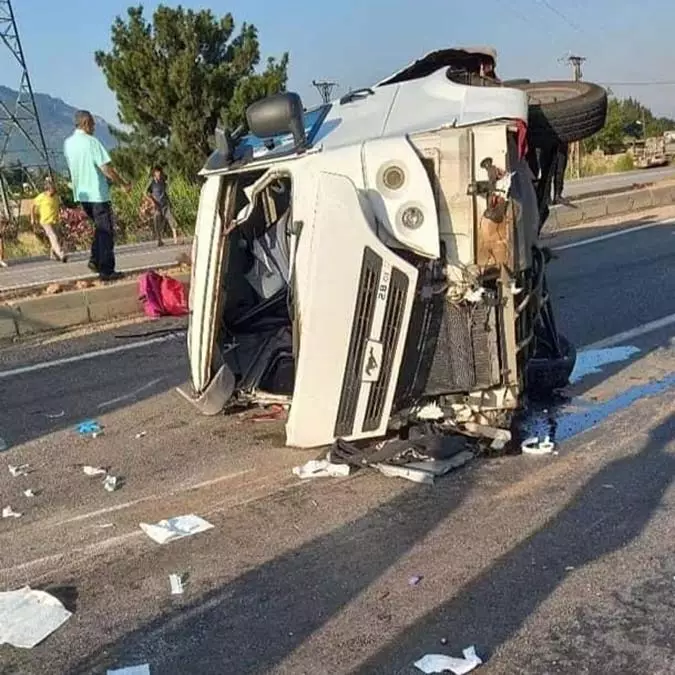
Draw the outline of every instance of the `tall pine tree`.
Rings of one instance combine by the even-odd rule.
[[[218,19],[210,10],[194,11],[160,5],[149,22],[145,19],[142,6],[129,7],[125,21],[119,16],[112,25],[112,47],[109,52],[99,51],[94,56],[118,102],[120,122],[130,131],[116,133],[120,144],[113,158],[125,172],[138,176],[153,163],[162,163],[172,171],[193,180],[211,150],[211,141],[217,125],[222,122],[233,128],[243,120],[246,107],[259,98],[284,90],[287,82],[288,53],[278,59],[270,58],[262,71],[256,70],[260,63],[260,49],[257,30],[254,25],[244,23],[236,36],[234,19],[230,13]]]

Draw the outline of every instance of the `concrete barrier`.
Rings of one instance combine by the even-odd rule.
[[[592,197],[571,202],[570,206],[556,206],[552,208],[548,219],[545,225],[546,231],[550,233],[555,231],[588,224],[605,217],[620,216],[665,206],[675,205],[675,184],[657,187],[645,188],[623,193]]]
[[[60,330],[76,326],[142,315],[142,308],[138,298],[138,281],[134,280],[120,282],[106,286],[80,290],[67,291],[62,293],[5,302],[0,307],[0,341],[39,333]],[[190,277],[188,272],[174,277],[189,286]]]

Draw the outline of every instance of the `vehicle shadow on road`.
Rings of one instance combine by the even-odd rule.
[[[463,502],[473,485],[474,468],[469,466],[435,487],[413,486],[367,514],[247,572],[228,584],[172,613],[162,617],[104,648],[70,671],[70,675],[99,672],[114,664],[152,662],[152,669],[164,674],[210,672],[241,674],[269,672],[371,586],[456,509]]]
[[[524,542],[500,558],[485,572],[465,586],[455,596],[391,639],[388,646],[370,658],[355,673],[362,674],[409,672],[410,664],[426,653],[439,651],[439,642],[443,637],[452,640],[446,650],[459,654],[464,646],[475,644],[480,654],[488,659],[511,638],[564,581],[572,567],[577,570],[625,547],[639,537],[658,508],[675,475],[675,457],[666,450],[675,437],[675,415],[671,415],[665,422],[653,429],[645,446],[636,454],[613,461],[598,472],[580,489],[570,505]],[[522,662],[519,672],[533,672]]]

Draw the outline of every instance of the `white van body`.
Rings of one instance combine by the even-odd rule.
[[[181,392],[206,414],[217,414],[232,403],[286,402],[290,405],[286,430],[288,446],[309,447],[385,436],[388,430],[439,407],[459,425],[466,422],[497,423],[501,415],[519,406],[534,321],[540,302],[542,269],[534,269],[539,223],[537,201],[522,145],[529,111],[526,93],[512,88],[464,86],[451,81],[443,68],[417,79],[381,84],[305,114],[306,147],[295,149],[290,133],[271,142],[247,136],[239,160],[220,167],[212,161],[205,169],[193,248],[188,345],[191,383]]]

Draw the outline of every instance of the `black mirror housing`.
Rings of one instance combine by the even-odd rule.
[[[296,93],[286,92],[264,98],[250,105],[246,112],[246,118],[249,131],[258,138],[265,139],[288,133],[292,133],[296,148],[304,148],[307,142],[304,124],[304,110],[300,96]]]

